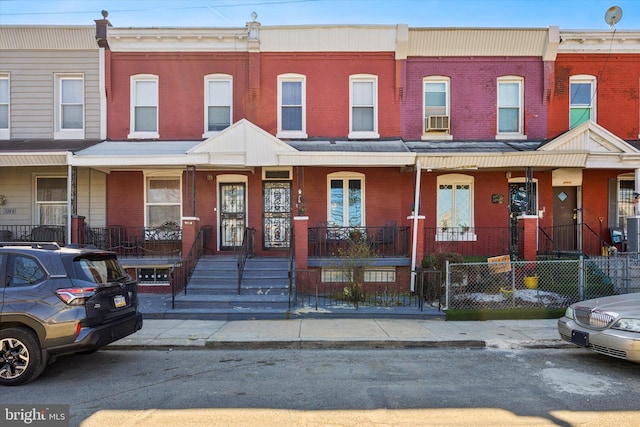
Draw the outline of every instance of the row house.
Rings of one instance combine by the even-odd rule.
[[[27,230],[56,225],[68,231],[63,240],[118,249],[125,263],[152,283],[166,281],[166,270],[188,251],[196,233],[202,229],[206,254],[235,254],[248,239],[256,256],[286,256],[293,252],[298,269],[318,268],[330,279],[345,240],[367,238],[377,250],[373,265],[388,272],[385,280],[402,281],[424,256],[445,250],[482,257],[510,254],[528,259],[549,251],[598,252],[612,243],[609,230],[635,228],[634,195],[640,187],[639,103],[640,32],[563,33],[556,27],[532,29],[437,29],[396,26],[262,26],[255,21],[238,28],[116,28],[104,19],[96,21],[91,47],[84,51],[59,28],[31,27],[21,36],[6,26],[0,53],[0,83],[7,80],[6,96],[0,89],[0,108],[6,99],[8,128],[0,171],[0,194],[7,196],[0,224],[17,238],[19,224],[32,224]],[[81,104],[83,134],[77,130],[58,142],[56,110],[75,112]],[[56,98],[56,79],[82,76],[84,87],[81,99]],[[18,84],[27,77],[51,85],[49,98],[27,96],[33,85]],[[92,57],[90,70],[79,70],[83,61],[65,61],[66,54]],[[63,39],[49,45],[38,37],[41,31],[52,31]],[[10,48],[11,40],[27,40],[33,45]],[[50,114],[50,124],[42,114],[32,115],[39,107]],[[36,76],[24,64],[30,64],[44,75]],[[4,60],[15,58],[15,70]],[[20,98],[32,100],[26,109]],[[19,59],[31,53],[31,62]]]

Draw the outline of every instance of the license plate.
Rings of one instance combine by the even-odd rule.
[[[573,330],[575,331],[572,331],[571,339],[572,343],[573,343],[580,346],[587,347],[589,346],[589,334],[584,332]]]
[[[114,297],[114,304],[116,308],[120,308],[126,306],[126,300],[124,296],[122,295],[117,295],[115,296]]]

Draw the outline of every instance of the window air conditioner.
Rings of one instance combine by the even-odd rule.
[[[449,116],[445,115],[431,115],[426,117],[425,122],[425,127],[427,131],[449,131],[450,127]]]

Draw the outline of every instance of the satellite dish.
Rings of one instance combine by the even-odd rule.
[[[605,16],[605,22],[610,25],[610,28],[612,28],[619,22],[621,18],[623,13],[621,8],[617,6],[612,6],[606,11]]]

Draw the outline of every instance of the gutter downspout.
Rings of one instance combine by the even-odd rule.
[[[420,198],[419,200],[420,193],[421,171],[421,167],[419,159],[416,163],[416,187],[414,201],[413,224],[412,250],[411,269],[411,280],[410,289],[413,293],[415,290],[416,274],[415,270],[416,266],[417,236],[418,230],[417,231],[418,221],[418,213]]]

